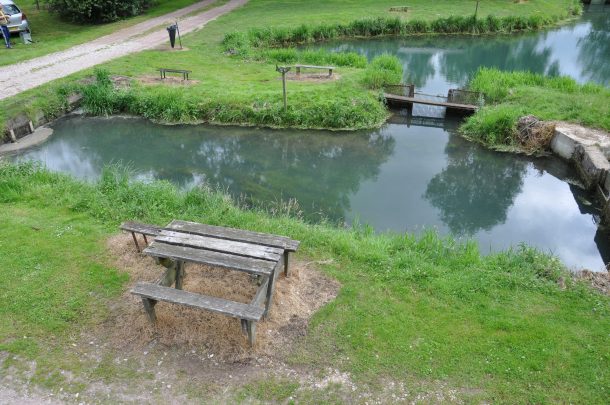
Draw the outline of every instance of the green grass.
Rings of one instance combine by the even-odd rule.
[[[446,387],[455,388],[461,400],[500,403],[604,403],[610,389],[608,333],[610,326],[610,299],[570,280],[558,260],[526,247],[482,257],[473,243],[463,244],[428,233],[418,238],[408,234],[375,234],[368,226],[347,231],[323,225],[308,225],[277,210],[274,216],[261,211],[246,211],[234,205],[229,198],[210,189],[197,189],[183,194],[167,183],[146,184],[130,182],[127,174],[119,169],[107,170],[98,184],[88,184],[27,166],[0,166],[0,201],[4,221],[8,221],[10,233],[3,233],[0,249],[12,277],[0,280],[2,308],[9,307],[9,318],[1,317],[0,346],[11,354],[36,353],[41,361],[45,355],[30,348],[50,345],[45,332],[57,336],[54,342],[81,325],[94,322],[91,308],[109,294],[115,297],[121,277],[104,266],[102,247],[103,238],[123,220],[134,219],[162,225],[174,218],[283,234],[302,241],[299,256],[328,262],[322,269],[343,283],[339,296],[314,317],[307,335],[290,361],[324,371],[328,366],[349,372],[358,383],[383,384],[389,379],[424,389],[441,380]],[[284,398],[296,389],[292,382],[280,382],[267,386],[253,385],[245,391],[255,398]],[[74,304],[87,291],[100,291],[85,300],[91,307]],[[35,271],[48,271],[48,281],[42,291],[35,287],[44,284]],[[54,308],[44,308],[40,295],[53,299]],[[70,291],[62,281],[67,271],[70,275]],[[560,276],[567,280],[565,291],[558,286]],[[37,322],[41,314],[53,321]],[[44,258],[43,269],[35,267]],[[113,377],[100,370],[106,380]],[[16,249],[26,253],[14,256]]]
[[[64,50],[70,47],[90,41],[113,32],[161,15],[166,14],[194,3],[199,0],[156,0],[153,5],[144,15],[112,23],[94,25],[78,24],[60,19],[58,15],[47,11],[44,1],[40,1],[41,8],[37,10],[35,0],[21,0],[15,3],[26,13],[35,44],[24,45],[16,35],[11,38],[15,48],[9,52],[3,52],[0,61],[0,66],[27,60],[54,52]]]
[[[297,30],[301,27],[318,27],[353,23],[365,17],[372,18],[395,19],[397,14],[388,11],[396,2],[389,0],[365,0],[356,2],[352,0],[308,1],[251,0],[244,6],[210,23],[202,29],[183,38],[187,51],[176,53],[152,50],[121,58],[103,65],[111,74],[127,75],[136,78],[156,75],[155,69],[158,65],[193,70],[191,77],[197,81],[188,86],[136,85],[129,100],[130,110],[153,119],[190,122],[237,123],[256,125],[348,129],[377,127],[383,123],[387,115],[376,91],[367,91],[363,59],[354,55],[330,54],[326,52],[305,52],[259,48],[247,57],[225,54],[227,47],[223,42],[228,33],[241,33],[273,27],[277,30]],[[29,111],[32,118],[38,110],[61,111],[61,104],[54,93],[64,85],[91,74],[93,70],[88,70],[26,92],[7,100],[0,101],[0,126],[10,117],[24,110]],[[505,0],[490,0],[481,3],[478,16],[484,21],[489,16],[518,18],[536,15],[543,19],[565,15],[574,4],[572,0],[533,0],[520,4]],[[276,63],[333,63],[339,66],[337,73],[342,79],[330,82],[288,82],[289,113],[283,113],[281,83],[275,68]],[[401,17],[409,21],[422,21],[426,24],[448,16],[465,17],[473,15],[475,3],[470,0],[449,0],[441,2],[415,0],[410,3],[412,10]],[[167,108],[170,102],[177,108]],[[115,102],[124,103],[125,98]]]
[[[487,105],[474,115],[469,118],[461,128],[462,133],[468,137],[493,147],[511,146],[518,147],[516,136],[516,124],[518,119],[525,115],[534,115],[543,120],[563,120],[610,131],[610,89],[603,86],[592,84],[581,85],[569,77],[548,77],[528,72],[503,72],[496,69],[483,68],[479,70],[470,83],[470,88],[475,91],[485,92]]]

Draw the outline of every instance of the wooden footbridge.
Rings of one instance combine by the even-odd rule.
[[[385,87],[384,98],[389,105],[411,108],[415,104],[420,104],[447,108],[449,110],[468,114],[476,112],[482,103],[483,98],[481,93],[468,91],[460,89],[450,89],[448,93],[447,97],[415,92],[415,87],[412,83],[408,85],[390,85]]]

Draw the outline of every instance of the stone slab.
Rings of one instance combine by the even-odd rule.
[[[606,158],[610,158],[610,134],[603,131],[583,127],[579,125],[561,122],[556,123],[555,133],[551,142],[551,148],[554,153],[567,160],[573,159],[577,145],[588,146],[597,146]]]
[[[17,142],[12,143],[8,143],[0,145],[0,155],[8,154],[37,145],[45,141],[48,137],[52,135],[53,131],[50,127],[39,127],[31,134],[25,136],[17,140]]]
[[[593,189],[599,184],[604,183],[607,175],[610,170],[610,164],[607,159],[597,145],[589,146],[578,145],[576,149],[574,162],[584,182],[587,189]]]

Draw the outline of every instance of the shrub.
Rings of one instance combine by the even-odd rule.
[[[461,132],[468,138],[479,141],[491,146],[506,145],[510,145],[514,142],[516,130],[516,124],[519,117],[525,115],[525,111],[521,108],[510,105],[502,105],[498,106],[485,107],[469,118],[460,128]]]
[[[93,0],[47,0],[48,5],[50,10],[56,12],[63,18],[80,23],[106,23],[133,16],[143,13],[151,5],[151,0],[106,0],[102,2]]]
[[[396,56],[387,54],[382,55],[374,58],[366,69],[363,79],[363,84],[370,89],[379,89],[388,84],[397,84],[401,82],[403,74],[402,65]]]

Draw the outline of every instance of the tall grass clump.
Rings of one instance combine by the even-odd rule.
[[[420,20],[404,20],[398,17],[389,17],[367,18],[354,20],[346,24],[342,23],[317,25],[302,25],[292,28],[283,27],[279,28],[268,27],[251,29],[246,33],[226,33],[223,43],[225,50],[232,52],[240,52],[247,53],[248,48],[277,48],[341,38],[360,37],[396,36],[420,34],[480,34],[501,32],[506,33],[531,30],[537,30],[582,12],[582,7],[576,2],[561,15],[543,16],[538,15],[526,16],[513,16],[497,17],[492,15],[482,18],[477,18],[473,16],[451,16],[430,21]]]
[[[521,107],[510,105],[495,106],[485,107],[469,118],[466,121],[460,128],[461,133],[468,138],[495,147],[504,145],[509,146],[514,145],[516,137],[516,125],[518,120],[521,116],[526,115],[526,110]]]
[[[379,89],[388,84],[398,84],[402,81],[403,73],[403,67],[399,60],[396,56],[388,54],[383,54],[373,59],[365,70],[362,82],[368,89]]]
[[[344,67],[364,68],[367,64],[366,57],[355,52],[330,52],[322,49],[316,50],[311,50],[299,51],[294,48],[273,48],[260,51],[258,59],[259,60],[290,64],[299,63],[315,65],[330,65]]]

